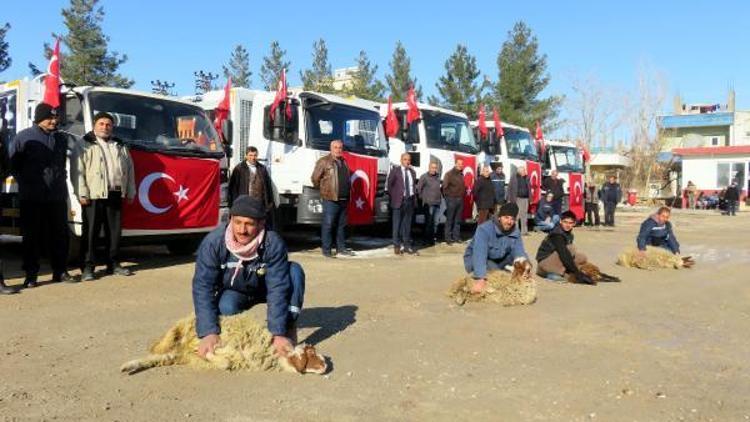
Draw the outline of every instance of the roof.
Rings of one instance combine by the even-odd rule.
[[[501,124],[503,128],[507,128],[514,129],[530,133],[529,129],[527,128],[526,128],[501,121]],[[486,126],[489,128],[493,128],[495,127],[493,119],[488,121],[486,121]],[[472,120],[470,123],[472,128],[474,128],[478,127],[478,120]]]
[[[735,145],[733,146],[702,147],[684,148],[675,148],[671,150],[675,155],[686,156],[705,156],[728,155],[750,155],[750,145]]]
[[[440,112],[451,115],[463,118],[467,118],[466,114],[456,111],[436,106],[434,106],[424,103],[418,102],[417,105],[420,110],[428,110]],[[392,106],[394,110],[404,110],[408,108],[407,102],[400,102],[398,103],[393,103]],[[387,113],[387,103],[380,105],[381,114]]]

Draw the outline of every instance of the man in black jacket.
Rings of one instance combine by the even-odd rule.
[[[615,211],[617,204],[621,201],[622,195],[622,191],[620,185],[616,182],[616,178],[614,175],[610,175],[607,181],[602,187],[599,193],[601,195],[601,199],[604,204],[605,218],[604,226],[615,226]]]
[[[736,216],[736,212],[740,196],[738,186],[737,188],[737,183],[733,181],[731,185],[725,190],[724,198],[727,203],[727,215]]]
[[[493,213],[495,206],[495,192],[493,184],[490,179],[491,169],[489,165],[484,165],[481,170],[480,175],[477,179],[473,188],[473,194],[478,213],[477,225],[484,223]]]
[[[266,208],[267,213],[266,226],[271,228],[270,219],[275,204],[274,203],[272,185],[268,172],[265,166],[258,162],[258,149],[252,145],[246,148],[245,160],[237,165],[232,171],[229,182],[229,203],[230,207],[237,198],[242,195],[247,195],[257,199],[264,203]]]
[[[561,216],[560,221],[545,238],[540,245],[536,255],[538,265],[537,274],[550,280],[561,281],[566,273],[571,274],[576,278],[578,283],[587,284],[596,284],[592,279],[580,271],[578,266],[588,261],[583,253],[577,251],[573,244],[574,238],[572,231],[576,223],[576,215],[570,211],[565,211]]]
[[[11,171],[18,184],[20,201],[21,227],[23,238],[23,268],[26,274],[24,287],[31,288],[37,285],[40,252],[43,246],[48,248],[53,272],[52,282],[66,281],[71,282],[77,281],[69,275],[66,270],[69,237],[67,201],[68,197],[66,164],[68,147],[68,141],[65,135],[57,131],[58,110],[45,103],[40,103],[35,109],[33,126],[18,133],[14,138],[11,159]]]
[[[562,202],[565,195],[564,186],[565,181],[559,178],[557,170],[552,170],[550,177],[546,178],[543,183],[543,190],[548,194],[552,194],[553,198],[550,204],[554,211],[555,215],[560,215],[562,211]]]

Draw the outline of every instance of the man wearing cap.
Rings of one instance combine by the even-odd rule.
[[[114,119],[109,113],[99,112],[94,117],[94,127],[92,131],[84,135],[81,149],[78,159],[77,196],[82,207],[83,218],[81,252],[83,263],[82,281],[90,281],[94,279],[96,241],[102,228],[104,229],[108,254],[106,273],[126,276],[133,275],[130,270],[121,266],[119,260],[119,250],[121,234],[121,212],[123,198],[131,204],[136,194],[133,163],[127,148],[120,139],[113,137]]]
[[[48,250],[53,274],[52,282],[62,281],[73,282],[77,281],[66,272],[69,238],[67,198],[68,198],[66,161],[69,147],[67,137],[62,133],[57,131],[58,117],[58,110],[45,103],[41,103],[36,106],[34,116],[34,125],[21,131],[14,137],[11,152],[11,172],[18,184],[23,242],[23,269],[25,273],[24,288],[36,288],[39,269],[39,256],[43,248]]]
[[[463,259],[465,268],[468,273],[472,273],[475,283],[472,288],[472,292],[480,292],[485,289],[487,272],[495,270],[503,270],[512,265],[517,260],[526,260],[527,258],[519,230],[516,226],[516,220],[518,213],[518,206],[514,203],[506,203],[500,208],[498,217],[489,220],[478,226],[474,235],[466,249]]]
[[[285,355],[296,345],[296,320],[304,303],[305,275],[301,265],[288,260],[286,244],[278,234],[265,228],[266,207],[262,200],[244,195],[236,198],[230,210],[230,222],[217,228],[206,236],[198,249],[192,289],[196,320],[196,332],[200,340],[197,354],[204,356],[218,345],[220,332],[219,315],[230,315],[242,312],[259,303],[267,302],[267,326],[273,337],[273,344],[278,354]]]
[[[595,285],[592,279],[580,271],[579,266],[587,262],[587,258],[582,252],[577,251],[573,243],[574,239],[573,232],[577,219],[573,212],[568,210],[562,213],[559,221],[540,244],[536,257],[538,265],[537,274],[553,281],[564,281],[563,276],[567,273],[571,274],[576,278],[578,283]]]

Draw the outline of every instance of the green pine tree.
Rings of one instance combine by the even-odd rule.
[[[385,85],[381,81],[377,79],[376,74],[378,66],[371,63],[365,51],[361,50],[357,62],[357,70],[353,75],[351,85],[346,86],[344,91],[347,95],[351,95],[360,98],[375,101],[382,102],[385,89]]]
[[[252,73],[250,69],[249,54],[243,46],[236,45],[230,57],[230,60],[227,66],[222,66],[224,75],[227,79],[231,77],[233,87],[249,88],[251,85],[251,79]]]
[[[303,89],[313,91],[324,93],[334,93],[333,82],[333,76],[331,66],[328,60],[328,50],[325,41],[321,38],[313,43],[313,59],[312,68],[299,72],[303,83]]]
[[[499,107],[504,121],[533,129],[537,120],[541,122],[545,131],[553,130],[557,124],[555,120],[564,97],[556,96],[540,98],[540,94],[547,86],[550,79],[547,70],[547,58],[545,54],[540,54],[538,40],[524,22],[518,21],[508,33],[508,38],[503,44],[497,59],[499,79],[494,85],[492,103]]]
[[[389,63],[391,70],[391,74],[386,76],[387,85],[393,102],[401,102],[406,100],[407,93],[410,87],[414,86],[418,100],[422,98],[422,87],[417,85],[417,79],[411,77],[411,63],[406,51],[401,41],[398,41],[391,59]]]
[[[5,38],[7,33],[11,27],[9,23],[7,23],[0,27],[0,72],[2,72],[9,68],[12,63],[12,60],[9,53],[9,45]]]
[[[440,77],[436,84],[440,97],[430,97],[429,102],[453,110],[462,112],[468,115],[470,119],[475,119],[477,116],[483,85],[479,80],[481,74],[476,63],[476,57],[469,54],[466,46],[459,44],[454,52],[445,63],[446,74]]]
[[[132,87],[134,81],[118,73],[118,67],[127,61],[127,56],[108,51],[109,37],[104,34],[101,26],[105,15],[102,7],[97,7],[99,0],[70,0],[69,8],[61,10],[68,33],[60,36],[62,43],[68,50],[66,54],[61,53],[61,76],[65,82],[80,85],[108,86],[124,88]],[[50,57],[52,52],[49,45],[45,44],[46,58]]]
[[[260,70],[260,76],[265,90],[271,91],[275,91],[283,69],[289,70],[290,62],[284,60],[286,55],[286,50],[282,50],[278,41],[274,41],[271,43],[269,55],[263,58],[263,63]]]

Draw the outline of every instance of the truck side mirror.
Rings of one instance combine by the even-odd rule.
[[[233,128],[233,124],[232,120],[228,119],[227,119],[222,122],[222,126],[221,129],[223,138],[225,143],[227,144],[231,144],[232,142]]]

